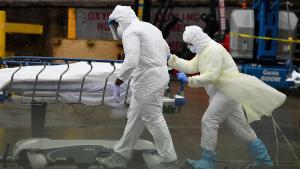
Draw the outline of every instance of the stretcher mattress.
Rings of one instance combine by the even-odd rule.
[[[82,82],[87,72],[91,71],[86,77],[83,85],[82,92],[81,103],[89,105],[97,105],[102,103],[102,97],[106,79],[113,71],[113,66],[109,63],[104,63],[92,62],[92,70],[90,65],[86,62],[78,62],[69,64],[69,68],[62,77],[60,85],[59,96],[61,100],[77,103],[79,99]],[[11,78],[18,67],[0,69],[0,90],[9,90],[10,87],[14,94],[30,98],[32,96],[37,75],[43,68],[43,64],[38,66],[23,66],[20,70],[16,72],[13,78],[13,83],[10,85]],[[35,89],[35,97],[55,97],[58,89],[58,84],[60,77],[67,68],[67,65],[47,65],[45,69],[39,74]],[[109,77],[106,88],[105,93],[104,103],[114,106],[119,106],[113,99],[112,92],[113,94],[113,85],[121,65],[120,63],[115,63],[116,69],[114,73]],[[121,87],[122,90],[121,95],[121,104],[125,102],[125,96],[128,85],[126,81]],[[129,90],[128,96],[131,95]]]

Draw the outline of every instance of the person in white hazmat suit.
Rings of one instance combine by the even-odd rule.
[[[202,160],[193,160],[187,159],[186,164],[192,168],[197,169],[215,169],[217,157],[216,148],[219,124],[224,123],[232,130],[232,132],[248,144],[250,152],[255,159],[254,165],[263,165],[271,168],[273,164],[265,146],[260,139],[258,139],[254,131],[248,124],[256,120],[259,120],[262,115],[271,115],[273,110],[281,105],[285,101],[286,96],[278,91],[267,85],[256,78],[245,74],[239,73],[238,69],[230,54],[226,50],[223,46],[214,41],[197,26],[187,26],[183,34],[183,41],[188,44],[188,47],[192,53],[196,53],[195,57],[189,61],[179,58],[173,54],[168,61],[169,66],[182,72],[177,74],[178,79],[186,84],[190,87],[204,87],[209,97],[209,105],[203,116],[201,123],[201,138]],[[199,75],[187,77],[185,73],[189,74],[200,73]],[[246,113],[247,118],[244,116],[243,107]]]
[[[162,113],[163,95],[169,81],[169,77],[167,63],[167,58],[170,54],[169,46],[163,38],[161,31],[151,24],[139,20],[133,10],[128,6],[123,6],[117,5],[109,17],[109,22],[113,22],[114,28],[110,26],[114,37],[119,36],[122,40],[125,56],[125,58],[115,83],[114,97],[117,102],[120,96],[120,85],[132,76],[131,84],[132,96],[129,109],[127,113],[127,123],[122,137],[117,143],[114,148],[114,152],[110,157],[98,159],[100,164],[104,165],[107,168],[126,168],[128,161],[131,157],[132,150],[137,141],[144,129],[146,127],[152,135],[157,149],[160,164],[156,167],[163,169],[177,169],[177,156],[175,152],[171,136],[165,120]]]

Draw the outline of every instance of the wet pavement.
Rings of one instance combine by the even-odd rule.
[[[49,104],[47,108],[44,137],[52,139],[84,139],[118,140],[122,135],[124,127],[126,123],[126,112],[127,108],[113,108],[102,105],[96,107],[80,105]],[[275,110],[274,114],[274,119],[282,131],[274,130],[274,124],[271,118],[264,118],[260,121],[251,124],[258,136],[266,145],[275,164],[278,163],[279,167],[284,169],[293,168],[293,169],[300,168],[286,140],[288,140],[295,154],[300,156],[300,101],[300,92],[295,89],[288,91],[283,91],[288,95],[287,100],[281,107]],[[179,164],[182,165],[187,158],[194,159],[200,159],[200,147],[199,147],[201,132],[200,124],[202,116],[208,104],[208,98],[203,89],[195,89],[187,88],[184,93],[187,100],[187,105],[181,108],[179,113],[164,114],[170,130],[178,157]],[[19,139],[31,138],[30,106],[17,104],[5,103],[0,105],[0,152],[4,153],[6,144],[14,145]],[[245,163],[251,161],[250,155],[247,149],[247,145],[233,135],[225,126],[221,126],[219,131],[217,151],[218,155],[218,168],[240,168]],[[142,139],[153,141],[151,136],[146,129],[141,136]],[[172,85],[173,94],[178,89],[178,85]],[[53,169],[62,168],[75,168],[73,167],[48,167]],[[18,168],[12,165],[8,168]]]

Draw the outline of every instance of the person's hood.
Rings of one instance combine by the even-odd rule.
[[[201,53],[208,45],[209,43],[213,41],[207,34],[203,32],[202,28],[201,28],[197,26],[186,26],[183,35],[183,41],[186,43],[194,45],[196,48],[197,54]]]
[[[130,6],[125,6],[117,5],[111,14],[110,13],[109,20],[115,20],[119,24],[121,28],[125,31],[126,28],[133,22],[138,20],[138,18],[135,13]]]

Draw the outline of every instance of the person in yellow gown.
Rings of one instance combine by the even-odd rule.
[[[197,53],[193,59],[188,61],[180,58],[175,55],[170,56],[168,62],[169,66],[181,72],[177,74],[178,79],[189,86],[197,88],[204,87],[209,97],[209,105],[203,116],[201,123],[201,138],[202,160],[193,160],[187,159],[186,163],[193,168],[198,169],[216,169],[217,154],[215,151],[217,143],[218,128],[220,124],[225,123],[232,131],[236,135],[249,145],[249,149],[255,160],[255,165],[263,165],[269,167],[273,166],[272,161],[263,142],[257,138],[256,134],[249,124],[254,121],[259,120],[263,115],[270,116],[275,108],[283,104],[286,98],[284,94],[269,86],[253,76],[240,73],[233,59],[223,46],[213,40],[197,26],[187,26],[183,34],[183,40],[192,53]],[[200,74],[188,78],[185,73],[190,74],[200,73]],[[245,110],[247,116],[246,118],[243,109]]]

